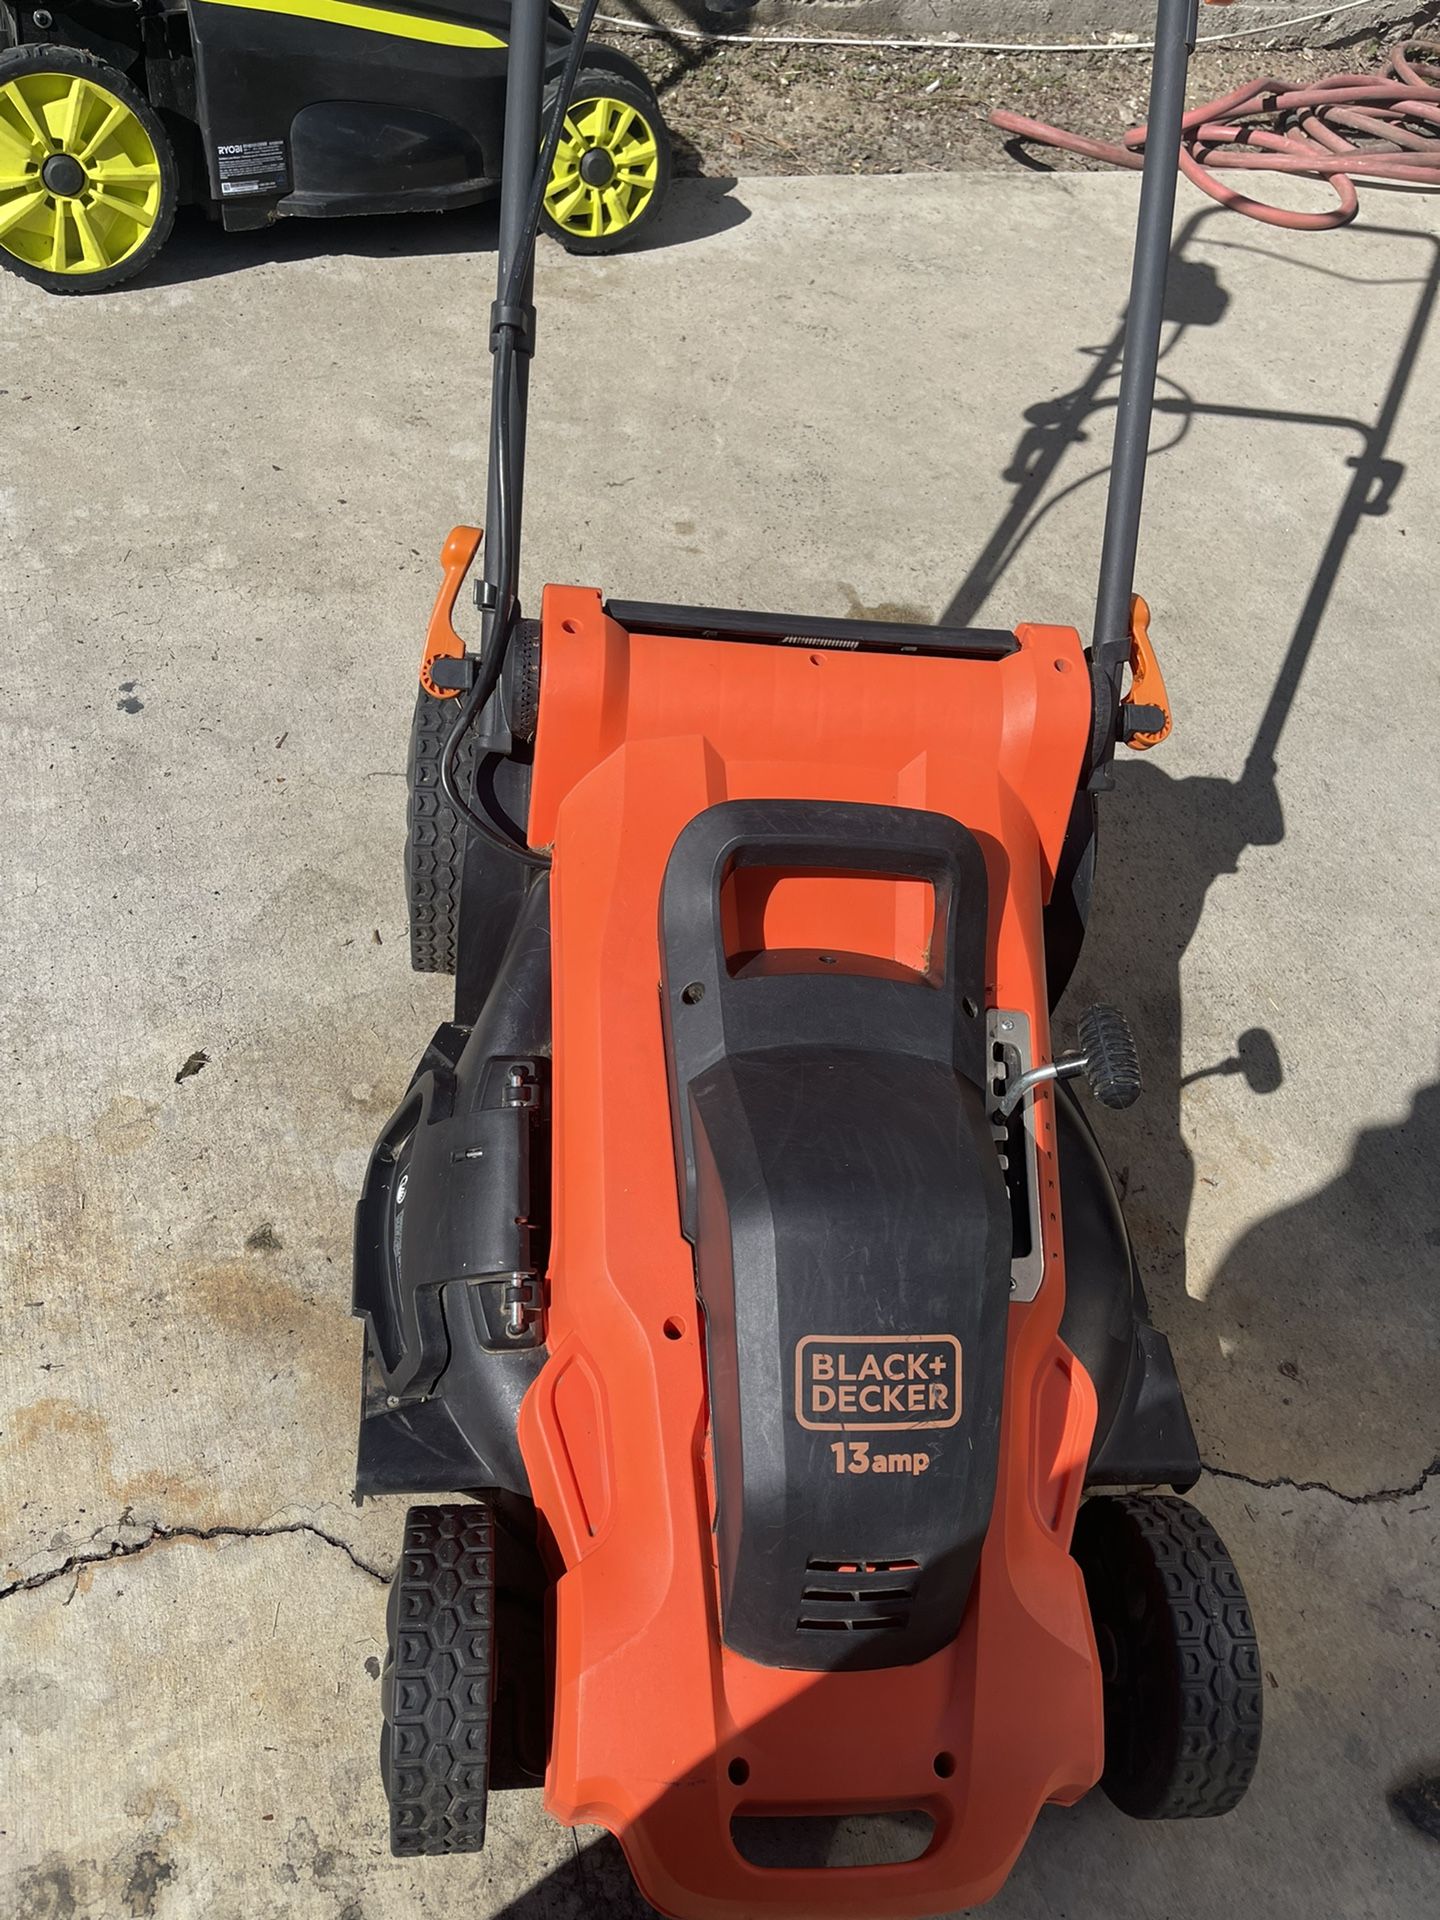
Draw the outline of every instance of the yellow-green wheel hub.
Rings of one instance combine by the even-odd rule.
[[[21,73],[0,85],[0,248],[30,267],[58,274],[82,275],[102,272],[122,262],[145,242],[160,211],[163,177],[156,149],[142,122],[125,103],[95,81],[60,71]]]
[[[556,225],[566,232],[584,238],[602,238],[631,225],[650,202],[657,183],[660,157],[654,131],[641,110],[625,101],[603,96],[574,102],[566,115],[545,199],[546,210]]]

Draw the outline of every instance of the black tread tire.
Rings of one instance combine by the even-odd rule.
[[[1244,1795],[1256,1768],[1261,1743],[1263,1677],[1253,1619],[1238,1573],[1219,1536],[1196,1508],[1172,1495],[1130,1494],[1089,1498],[1078,1513],[1072,1550],[1083,1572],[1102,1662],[1106,1761],[1100,1785],[1119,1809],[1139,1819],[1206,1818],[1230,1812]]]
[[[407,833],[405,851],[405,877],[412,969],[424,973],[455,974],[457,964],[461,891],[467,829],[450,804],[440,783],[443,752],[460,711],[460,697],[439,699],[420,688],[411,727],[407,764]],[[475,774],[477,729],[472,728],[461,748],[456,769],[463,791],[467,791]]]
[[[656,182],[649,201],[635,220],[612,236],[578,236],[565,231],[542,207],[541,228],[569,252],[576,255],[602,255],[620,252],[632,246],[653,225],[668,195],[672,176],[672,147],[669,131],[654,92],[613,70],[589,68],[578,74],[571,96],[572,102],[599,94],[624,101],[643,114],[655,133],[658,157]],[[552,82],[545,92],[543,125],[549,125],[549,116],[558,92],[558,82]]]
[[[482,1503],[410,1507],[407,1513],[403,1544],[387,1607],[387,1655],[382,1681],[381,1773],[390,1809],[390,1848],[396,1858],[477,1852],[484,1846],[489,1785],[491,1714],[494,1672],[494,1553],[492,1515]]]
[[[161,198],[157,216],[148,236],[134,252],[113,266],[95,274],[65,275],[32,266],[0,248],[0,265],[19,277],[61,296],[100,293],[124,284],[148,267],[170,235],[178,200],[179,170],[169,133],[149,102],[120,71],[87,51],[57,44],[41,43],[8,48],[0,53],[0,85],[22,72],[63,72],[92,80],[120,99],[142,124],[154,147],[161,171]]]

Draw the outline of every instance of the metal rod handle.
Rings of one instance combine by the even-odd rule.
[[[1093,785],[1109,785],[1105,772],[1115,748],[1122,676],[1129,654],[1130,611],[1170,253],[1188,63],[1195,43],[1199,0],[1159,0],[1142,178],[1098,586],[1092,653],[1095,712],[1092,758]]]
[[[497,266],[497,300],[503,301],[524,237],[528,196],[540,146],[548,12],[546,0],[513,0],[507,63]],[[488,644],[495,617],[495,591],[503,563],[497,540],[502,534],[515,554],[519,550],[530,357],[528,351],[517,353],[511,379],[504,379],[502,359],[496,355],[493,365],[482,604],[482,648]],[[500,423],[502,409],[508,409],[511,453],[509,481],[512,492],[502,512],[500,497],[501,476]],[[533,258],[523,284],[523,303],[533,302]]]

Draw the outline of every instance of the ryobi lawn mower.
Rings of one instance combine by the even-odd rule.
[[[508,168],[528,187],[535,151],[505,140],[506,77],[512,10],[506,0],[388,0],[384,7],[355,0],[78,0],[56,9],[0,0],[0,264],[56,293],[101,292],[139,273],[165,244],[178,204],[205,204],[229,230],[260,227],[282,217],[450,210],[488,198]],[[630,245],[655,221],[670,179],[670,143],[653,88],[640,67],[611,48],[590,46],[571,80],[568,109],[547,179],[540,224],[572,252],[603,253]],[[566,16],[546,9],[543,78],[549,107],[573,36]]]
[[[1091,1007],[1067,1049],[1050,1025],[1090,910],[1095,810],[1117,747],[1157,745],[1171,722],[1133,573],[1194,0],[1163,0],[1095,631],[937,627],[608,600],[592,588],[547,586],[538,623],[522,618],[517,585],[533,245],[562,121],[538,131],[548,48],[541,0],[515,0],[506,116],[517,154],[543,149],[532,181],[504,172],[479,656],[451,621],[481,534],[455,529],[423,658],[411,749],[407,881],[415,966],[455,972],[456,1000],[373,1153],[356,1219],[354,1305],[365,1324],[359,1491],[465,1497],[410,1509],[390,1600],[381,1760],[397,1854],[478,1849],[492,1788],[532,1781],[557,1819],[612,1829],[647,1899],[672,1916],[921,1916],[976,1904],[997,1890],[1046,1802],[1072,1803],[1096,1783],[1138,1818],[1219,1815],[1241,1799],[1259,1753],[1262,1681],[1252,1620],[1231,1558],[1198,1511],[1174,1494],[1097,1489],[1192,1485],[1201,1465],[1165,1337],[1153,1327],[1117,1197],[1075,1086],[1118,1108],[1141,1091],[1134,1046],[1120,1012]],[[783,1864],[789,1822],[908,1811],[916,1857],[838,1868]],[[580,71],[589,0],[566,64]]]

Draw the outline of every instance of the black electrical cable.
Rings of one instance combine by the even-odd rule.
[[[546,187],[552,170],[571,96],[578,77],[590,31],[598,5],[598,0],[584,0],[577,13],[565,64],[560,77],[538,164],[533,176],[520,245],[516,249],[504,295],[504,303],[508,308],[517,305],[523,293],[525,277],[534,252]]]
[[[549,868],[550,856],[536,851],[512,834],[495,818],[476,811],[462,792],[456,769],[464,740],[497,687],[519,611],[516,583],[519,555],[513,511],[515,450],[513,441],[511,400],[519,333],[533,314],[533,308],[523,316],[526,282],[533,260],[545,192],[599,0],[585,0],[579,9],[531,185],[523,224],[509,274],[493,313],[492,350],[496,358],[493,398],[492,456],[496,467],[496,525],[486,537],[493,536],[495,607],[477,678],[465,698],[444,749],[441,764],[441,787],[457,814],[488,843],[532,868]]]

